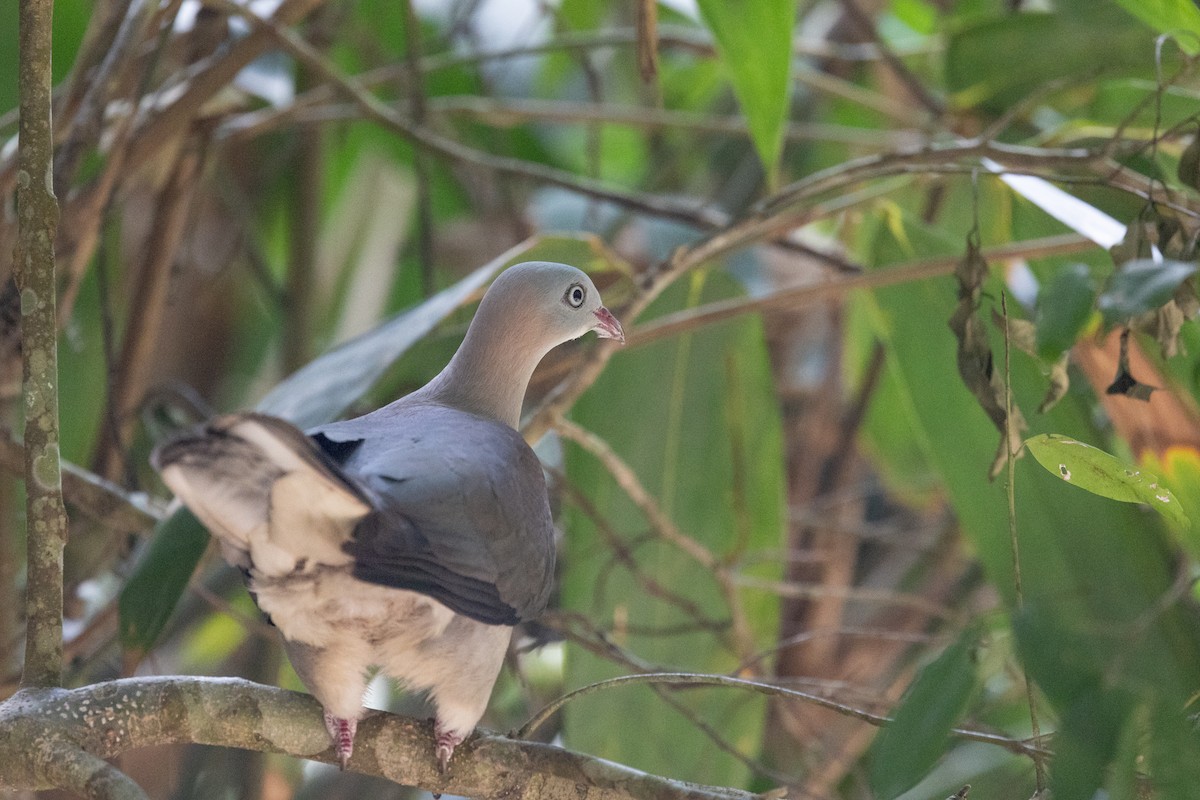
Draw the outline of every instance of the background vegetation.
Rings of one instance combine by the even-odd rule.
[[[176,513],[145,459],[164,433],[218,411],[256,406],[306,425],[375,407],[431,378],[454,350],[484,284],[504,265],[530,259],[562,260],[589,270],[630,335],[624,350],[582,341],[552,354],[534,379],[525,429],[547,466],[561,525],[560,590],[552,612],[519,635],[484,726],[513,731],[559,695],[618,675],[690,673],[601,688],[576,697],[527,734],[668,778],[802,798],[975,797],[1192,798],[1200,785],[1200,612],[1194,591],[1200,545],[1200,338],[1194,282],[1200,221],[1199,11],[1189,0],[757,0],[753,2],[415,2],[61,0],[54,4],[53,61],[61,443],[70,527],[65,559],[64,686],[103,689],[118,676],[229,675],[300,689],[270,630],[192,518]],[[224,727],[181,724],[164,702],[156,723],[178,740],[251,748],[161,745],[130,717],[108,719],[111,740],[81,747],[117,762],[151,797],[395,797],[413,790],[258,749],[313,755],[325,745],[315,709],[270,694],[280,719],[294,712],[316,744],[306,751],[242,732],[235,702]],[[41,740],[17,724],[27,570],[21,438],[0,441],[0,694],[0,745],[33,753]],[[0,4],[0,254],[17,245],[18,3]],[[0,362],[7,424],[21,431],[20,297],[0,259]],[[43,765],[35,774],[0,762],[0,788],[64,787],[117,797]],[[524,792],[543,765],[479,756],[480,770],[519,774]],[[420,718],[424,706],[379,684],[369,702]],[[439,788],[428,771],[403,773],[410,782]]]

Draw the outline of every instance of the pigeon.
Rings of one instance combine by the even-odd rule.
[[[435,754],[442,772],[483,715],[515,625],[536,618],[546,607],[552,588],[555,556],[553,524],[541,464],[517,430],[524,394],[535,367],[551,348],[590,332],[624,343],[624,332],[585,273],[564,263],[528,262],[503,270],[485,294],[461,345],[447,366],[425,386],[369,414],[303,431],[284,420],[256,412],[230,413],[156,447],[150,461],[165,483],[218,540],[224,559],[242,571],[254,600],[281,633],[290,663],[320,704],[341,768],[348,768],[367,681],[375,669],[414,691],[426,691],[435,706]]]

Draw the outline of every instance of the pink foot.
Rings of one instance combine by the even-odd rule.
[[[439,721],[435,725],[435,733],[436,745],[435,752],[441,772],[445,772],[455,749],[465,738],[463,734],[444,729]]]
[[[332,716],[327,710],[323,716],[326,727],[335,746],[341,769],[345,772],[353,752],[354,737],[357,729],[357,719],[344,719]]]

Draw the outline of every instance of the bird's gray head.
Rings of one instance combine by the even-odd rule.
[[[588,276],[577,268],[565,264],[550,262],[527,262],[508,268],[494,281],[481,303],[480,312],[488,315],[495,310],[509,317],[515,326],[529,336],[538,338],[547,350],[556,345],[579,337],[592,330],[602,337],[625,342],[621,325],[602,303],[600,294]]]
[[[587,275],[572,266],[549,262],[529,262],[510,267],[497,277],[483,298],[460,348],[445,369],[427,385],[405,399],[427,399],[501,421],[515,428],[519,423],[522,401],[531,376],[538,363],[552,348],[594,330],[600,337],[625,341],[619,321],[602,305],[599,293]]]

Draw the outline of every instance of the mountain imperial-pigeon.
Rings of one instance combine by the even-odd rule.
[[[584,272],[563,264],[532,262],[505,269],[486,292],[461,345],[447,366],[425,386],[365,416],[319,426],[305,433],[284,420],[257,413],[231,413],[157,447],[150,460],[165,482],[218,539],[225,559],[242,570],[255,600],[282,634],[286,652],[297,673],[324,708],[325,720],[343,770],[349,762],[369,672],[375,667],[412,690],[427,691],[436,708],[436,755],[442,769],[483,715],[515,625],[543,612],[552,588],[554,559],[553,526],[541,464],[516,429],[527,384],[540,359],[553,347],[589,332],[624,342],[623,331]]]

